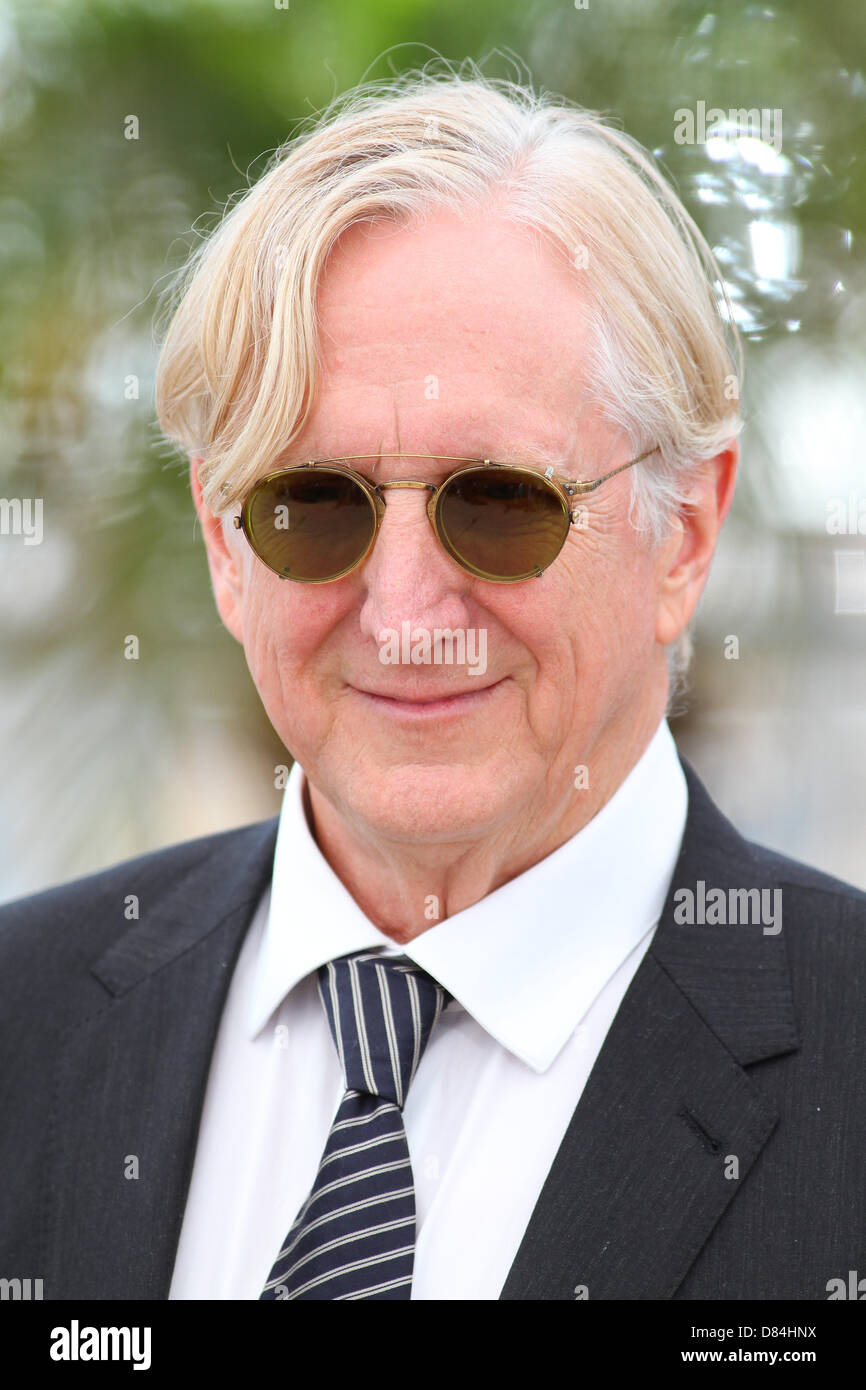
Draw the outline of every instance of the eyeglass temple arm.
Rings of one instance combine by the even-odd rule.
[[[647,458],[657,450],[655,446],[636,458],[621,465],[595,480],[581,482],[573,480],[567,485],[567,491],[572,494],[585,494],[593,491],[598,488],[601,484],[617,474],[631,467]]]

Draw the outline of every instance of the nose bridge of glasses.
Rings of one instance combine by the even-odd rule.
[[[384,518],[385,499],[383,494],[390,489],[402,489],[423,490],[428,493],[426,505],[427,513],[431,523],[434,523],[434,513],[438,489],[437,485],[426,480],[414,479],[402,479],[398,480],[385,480],[373,485],[373,491],[376,503],[377,513],[377,525],[381,525]]]
[[[424,489],[435,494],[437,489],[435,484],[420,480],[406,479],[404,480],[396,480],[384,481],[374,485],[374,490],[380,494],[385,490],[390,489],[410,488],[411,489]]]

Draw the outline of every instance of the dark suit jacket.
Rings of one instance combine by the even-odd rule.
[[[866,1269],[866,893],[744,840],[717,808],[686,761],[690,801],[684,840],[660,926],[622,1002],[549,1173],[501,1295],[503,1299],[572,1300],[582,1285],[590,1299],[826,1299],[828,1281]],[[0,908],[0,1278],[43,1278],[45,1299],[164,1299],[168,1296],[214,1041],[232,971],[253,911],[271,876],[277,821],[273,819],[152,853]],[[673,917],[674,891],[702,880],[708,888],[782,888],[783,927],[776,936],[755,925],[678,925]],[[124,900],[132,893],[140,900],[140,921],[125,921]],[[123,1176],[128,1155],[139,1157],[138,1179]]]

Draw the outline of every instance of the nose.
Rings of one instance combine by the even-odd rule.
[[[380,493],[386,496],[385,512],[373,549],[358,574],[365,590],[360,617],[362,634],[377,640],[383,629],[400,630],[401,623],[408,620],[417,626],[450,627],[465,625],[467,595],[472,579],[448,556],[438,539],[427,515],[427,502],[436,488],[424,483],[406,481],[379,484]]]

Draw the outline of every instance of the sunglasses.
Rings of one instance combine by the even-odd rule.
[[[562,550],[571,525],[578,525],[580,511],[573,499],[595,490],[608,479],[650,456],[654,448],[593,481],[585,482],[556,476],[553,465],[541,472],[527,466],[451,456],[435,456],[469,465],[452,471],[440,485],[415,479],[374,482],[347,465],[350,460],[422,456],[400,454],[354,455],[288,467],[265,476],[253,487],[233,522],[241,530],[258,558],[279,577],[301,583],[328,583],[343,577],[361,565],[372,549],[385,513],[384,492],[389,489],[408,488],[428,490],[427,513],[437,538],[448,555],[468,574],[493,583],[511,583],[541,576]]]

